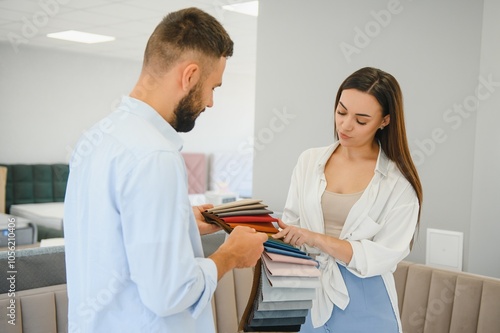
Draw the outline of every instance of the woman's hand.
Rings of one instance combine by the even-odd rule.
[[[278,239],[282,239],[285,243],[289,243],[291,245],[299,247],[305,244],[309,246],[314,247],[316,238],[318,234],[306,229],[293,226],[289,226],[279,219],[278,220],[278,224],[281,229],[278,233],[272,235],[273,238]]]
[[[280,220],[279,219],[278,224],[282,230],[271,237],[278,239],[283,238],[283,241],[294,246],[301,246],[305,244],[311,247],[314,247],[327,254],[348,264],[352,260],[353,252],[352,246],[349,241],[343,240],[330,236],[313,232],[307,229],[297,227],[293,226],[289,226]]]
[[[213,233],[222,229],[219,226],[215,224],[207,223],[201,213],[206,210],[213,208],[213,204],[202,204],[204,205],[196,206],[192,206],[192,207],[196,222],[197,223],[200,235],[204,235]]]

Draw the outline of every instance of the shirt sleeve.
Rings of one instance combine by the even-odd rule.
[[[210,306],[211,298],[217,284],[217,270],[214,262],[209,259],[195,257],[193,242],[199,235],[187,194],[187,181],[184,163],[178,152],[154,152],[143,158],[124,177],[124,186],[120,188],[118,208],[121,215],[122,231],[131,279],[137,286],[141,300],[152,312],[159,316],[167,316],[188,310],[196,318],[206,306]]]

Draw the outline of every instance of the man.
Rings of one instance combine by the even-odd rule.
[[[129,96],[124,97],[117,110],[94,126],[89,133],[98,133],[102,139],[97,142],[82,138],[74,150],[66,194],[64,219],[69,310],[69,332],[185,332],[214,332],[211,299],[219,278],[233,268],[253,266],[261,255],[267,236],[247,227],[236,228],[221,247],[208,258],[203,257],[200,235],[216,231],[215,227],[202,221],[201,212],[206,206],[192,208],[189,202],[185,166],[180,151],[183,142],[177,132],[186,132],[192,129],[199,114],[213,105],[213,90],[221,85],[227,57],[232,55],[233,43],[224,29],[213,17],[195,8],[191,8],[168,14],[153,32],[146,47],[142,72],[136,85]]]

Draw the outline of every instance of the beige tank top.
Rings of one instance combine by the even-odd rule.
[[[325,190],[321,199],[325,230],[325,234],[331,236],[338,238],[344,225],[349,212],[352,207],[361,196],[363,191],[351,194],[341,194],[328,191]]]

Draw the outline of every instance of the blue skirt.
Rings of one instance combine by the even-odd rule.
[[[339,265],[340,270],[344,279],[347,289],[349,293],[350,301],[345,310],[342,310],[335,305],[330,318],[324,326],[317,328],[313,328],[311,321],[310,312],[300,330],[301,333],[345,333],[349,332],[356,333],[364,332],[377,333],[398,333],[398,327],[397,320],[388,295],[385,285],[381,276],[377,276],[366,278],[360,278],[351,273],[344,266]]]

